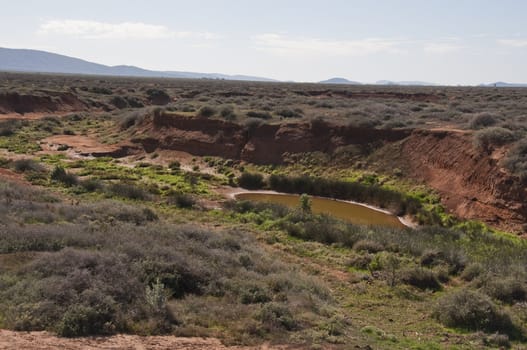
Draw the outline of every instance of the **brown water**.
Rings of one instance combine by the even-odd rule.
[[[348,221],[355,224],[366,225],[384,226],[388,227],[401,228],[405,227],[396,216],[389,214],[361,205],[325,198],[310,196],[312,212],[317,213],[325,213],[340,219]],[[258,201],[269,202],[284,205],[291,208],[298,207],[300,202],[300,196],[292,194],[279,194],[257,193],[247,192],[238,194],[234,197],[239,200]]]

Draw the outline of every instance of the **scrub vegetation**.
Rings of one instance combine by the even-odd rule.
[[[397,130],[406,128],[447,129],[461,135],[470,135],[474,148],[483,154],[501,154],[500,164],[525,184],[527,171],[525,135],[527,128],[525,89],[414,87],[381,87],[148,79],[1,74],[0,94],[34,95],[33,111],[7,111],[0,116],[0,327],[20,331],[47,330],[64,337],[129,333],[145,335],[164,334],[218,338],[230,345],[287,344],[310,349],[332,348],[425,349],[523,348],[527,342],[527,243],[522,237],[499,231],[478,221],[462,220],[446,209],[438,193],[407,176],[406,169],[379,165],[371,156],[377,144],[345,145],[329,152],[288,153],[281,164],[258,164],[215,156],[182,154],[176,149],[157,149],[144,132],[145,122],[165,116],[179,116],[202,122],[216,121],[240,124],[248,135],[259,127],[304,119],[311,127],[322,120],[367,129]],[[364,202],[405,216],[418,226],[402,229],[356,225],[311,211],[310,195]],[[266,203],[227,200],[225,194],[239,191],[239,187],[301,194],[297,209]],[[132,148],[131,140],[142,140],[143,149],[121,154],[110,147],[116,145]],[[56,105],[37,105],[40,97],[49,95]],[[73,109],[70,98],[61,93],[71,93],[81,102]],[[160,130],[159,139],[173,137]]]

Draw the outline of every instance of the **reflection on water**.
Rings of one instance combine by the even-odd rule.
[[[355,224],[383,226],[401,228],[405,227],[396,216],[378,211],[365,206],[326,198],[312,197],[310,196],[313,213],[325,213],[344,220],[351,222]],[[298,207],[300,199],[300,195],[286,194],[248,193],[240,193],[234,197],[239,200],[262,201],[284,205],[293,208]]]

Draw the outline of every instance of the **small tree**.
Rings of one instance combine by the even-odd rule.
[[[145,298],[147,303],[151,310],[155,314],[162,314],[165,310],[167,300],[167,296],[164,285],[158,278],[155,283],[152,284],[152,286],[147,286],[145,292]]]
[[[312,212],[312,207],[311,209],[312,204],[311,200],[308,195],[304,193],[300,197],[300,208],[302,212],[307,214]]]

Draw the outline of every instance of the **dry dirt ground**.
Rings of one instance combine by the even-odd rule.
[[[19,120],[35,120],[42,119],[49,116],[64,116],[72,113],[70,112],[54,112],[52,113],[27,113],[23,114],[15,113],[0,114],[0,120],[16,119]]]
[[[59,338],[47,332],[19,332],[4,330],[0,330],[0,350],[53,350],[57,349],[66,350],[93,350],[97,349],[112,350],[163,350],[167,349],[188,350],[240,350],[273,349],[278,350],[293,349],[286,347],[277,347],[265,345],[257,347],[229,347],[222,344],[218,339],[210,338],[184,338],[172,336],[152,336],[144,337],[133,335],[118,335],[107,337]]]
[[[55,135],[41,140],[40,145],[44,152],[48,153],[57,150],[58,147],[62,145],[67,145],[77,153],[86,154],[110,153],[118,151],[119,147],[115,145],[110,145],[102,144],[92,137],[77,135]]]

